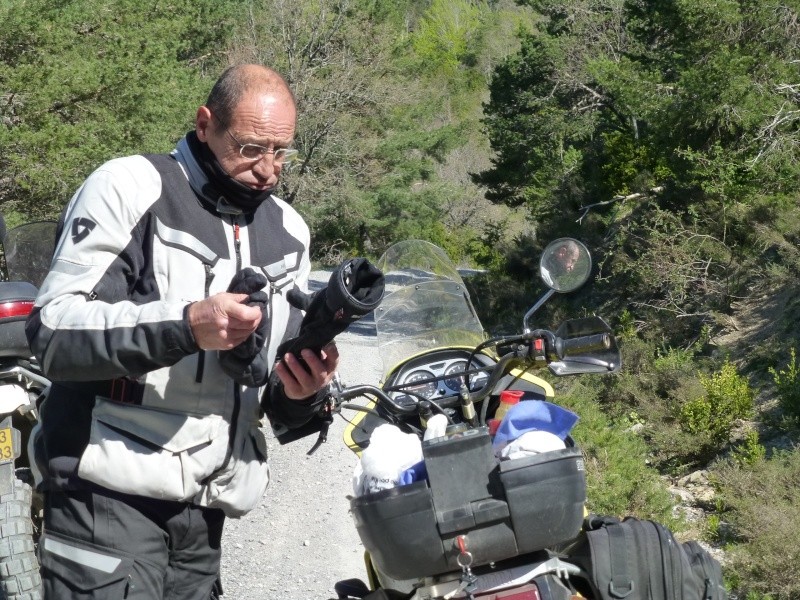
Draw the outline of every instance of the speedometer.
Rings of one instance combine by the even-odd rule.
[[[426,398],[432,397],[437,392],[437,386],[435,381],[423,381],[435,378],[432,372],[425,370],[418,370],[411,373],[406,377],[402,387],[409,393],[417,395]],[[424,382],[417,385],[407,385],[419,381]]]
[[[446,386],[454,392],[458,392],[464,382],[463,374],[466,367],[466,361],[457,361],[452,364],[446,369],[445,374],[448,378],[444,381]],[[475,391],[483,387],[488,379],[488,375],[483,371],[470,374],[469,379],[469,387],[470,391]],[[478,366],[473,363],[473,367]]]
[[[464,382],[464,379],[462,375],[465,370],[466,365],[466,361],[458,361],[448,367],[445,372],[447,379],[443,380],[445,384],[451,391],[458,392]]]

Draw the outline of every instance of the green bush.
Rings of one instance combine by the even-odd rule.
[[[720,371],[709,376],[698,375],[705,390],[705,395],[686,402],[679,410],[679,417],[682,428],[689,433],[709,436],[713,444],[721,445],[728,442],[736,420],[751,417],[753,410],[753,393],[746,378],[738,374],[734,365],[726,360]]]
[[[750,430],[746,435],[742,443],[733,449],[732,453],[732,457],[735,462],[741,466],[751,466],[757,464],[765,458],[766,454],[766,449],[759,441],[758,432],[754,430]]]
[[[679,407],[694,398],[705,395],[705,389],[697,375],[700,364],[693,349],[686,350],[665,348],[658,343],[640,338],[624,337],[621,341],[622,360],[623,370],[616,376],[602,379],[603,390],[600,399],[606,413],[619,420],[624,419],[633,413],[637,415],[636,420],[643,426],[642,435],[648,445],[650,464],[661,472],[679,476],[706,464],[710,457],[709,449],[715,447],[707,437],[690,433],[681,428],[677,415]]]
[[[687,349],[667,347],[658,349],[652,365],[655,390],[659,397],[669,399],[672,403],[683,404],[687,399],[696,397],[699,390],[704,387],[697,375],[698,370],[702,368],[702,362],[698,357],[698,346],[693,345]]]
[[[604,412],[597,400],[598,387],[593,378],[583,377],[580,382],[573,382],[569,389],[556,396],[558,403],[579,415],[580,420],[571,434],[584,454],[586,465],[588,496],[587,508],[593,513],[621,516],[632,515],[642,518],[651,518],[667,524],[676,529],[683,527],[672,514],[673,501],[657,471],[648,464],[648,451],[645,440],[631,432],[627,422],[613,422]]]
[[[772,376],[778,392],[779,403],[786,416],[792,419],[797,420],[800,416],[800,370],[796,362],[796,352],[793,347],[790,351],[790,361],[786,368],[778,371],[773,367],[768,368],[769,372]]]

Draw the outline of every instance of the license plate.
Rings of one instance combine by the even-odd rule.
[[[4,429],[0,429],[0,462],[5,462],[14,459],[13,437],[11,428],[6,428]]]

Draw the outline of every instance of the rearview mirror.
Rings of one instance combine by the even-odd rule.
[[[556,292],[565,293],[573,291],[581,287],[588,279],[591,273],[592,265],[591,255],[587,248],[578,240],[571,238],[560,238],[550,243],[545,249],[540,260],[540,277],[546,285]]]

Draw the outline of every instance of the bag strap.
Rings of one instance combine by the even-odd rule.
[[[671,531],[659,523],[654,523],[655,527],[659,537],[663,554],[665,574],[664,581],[666,588],[667,598],[675,598],[679,600],[683,600],[686,591],[685,584],[689,573],[685,572],[689,569],[688,558],[682,545],[677,542]]]
[[[611,525],[620,523],[620,519],[612,516],[598,515],[592,513],[587,515],[584,521],[584,530],[588,531],[592,531],[607,527]]]
[[[619,524],[608,524],[605,528],[608,535],[609,552],[611,575],[609,583],[609,594],[614,598],[625,598],[633,593],[635,587],[631,572],[628,549],[624,527]]]

